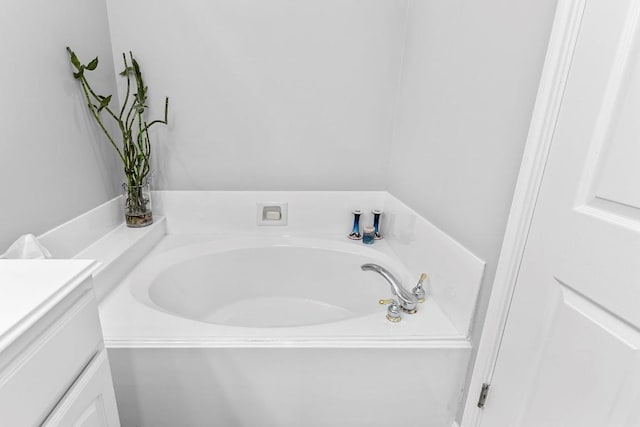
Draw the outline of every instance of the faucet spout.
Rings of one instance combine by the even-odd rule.
[[[381,275],[390,284],[393,294],[397,296],[403,309],[410,313],[414,313],[417,305],[417,297],[408,291],[402,286],[400,281],[389,271],[380,265],[372,263],[366,263],[361,266],[362,271],[372,271]]]

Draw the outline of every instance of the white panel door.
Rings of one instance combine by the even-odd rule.
[[[551,426],[601,427],[640,426],[640,59],[639,0],[587,0],[553,141],[523,258],[481,424],[488,427]]]

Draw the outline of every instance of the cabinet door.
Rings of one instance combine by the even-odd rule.
[[[92,361],[83,372],[69,391],[42,425],[44,427],[52,427],[56,426],[65,427],[120,427],[111,375],[106,351],[104,348]]]

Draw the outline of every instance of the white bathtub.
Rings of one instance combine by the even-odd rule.
[[[398,324],[385,320],[386,308],[377,302],[392,295],[388,283],[379,275],[359,269],[362,263],[375,262],[391,270],[410,289],[416,280],[395,257],[383,239],[370,247],[343,238],[243,237],[167,235],[101,304],[101,315],[123,426],[389,426],[451,426],[459,402],[470,345],[429,297],[413,316],[406,314]]]

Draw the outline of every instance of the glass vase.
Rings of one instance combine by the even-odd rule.
[[[126,226],[134,228],[144,227],[153,224],[150,183],[147,179],[140,185],[133,185],[123,184],[123,190],[124,210]]]

